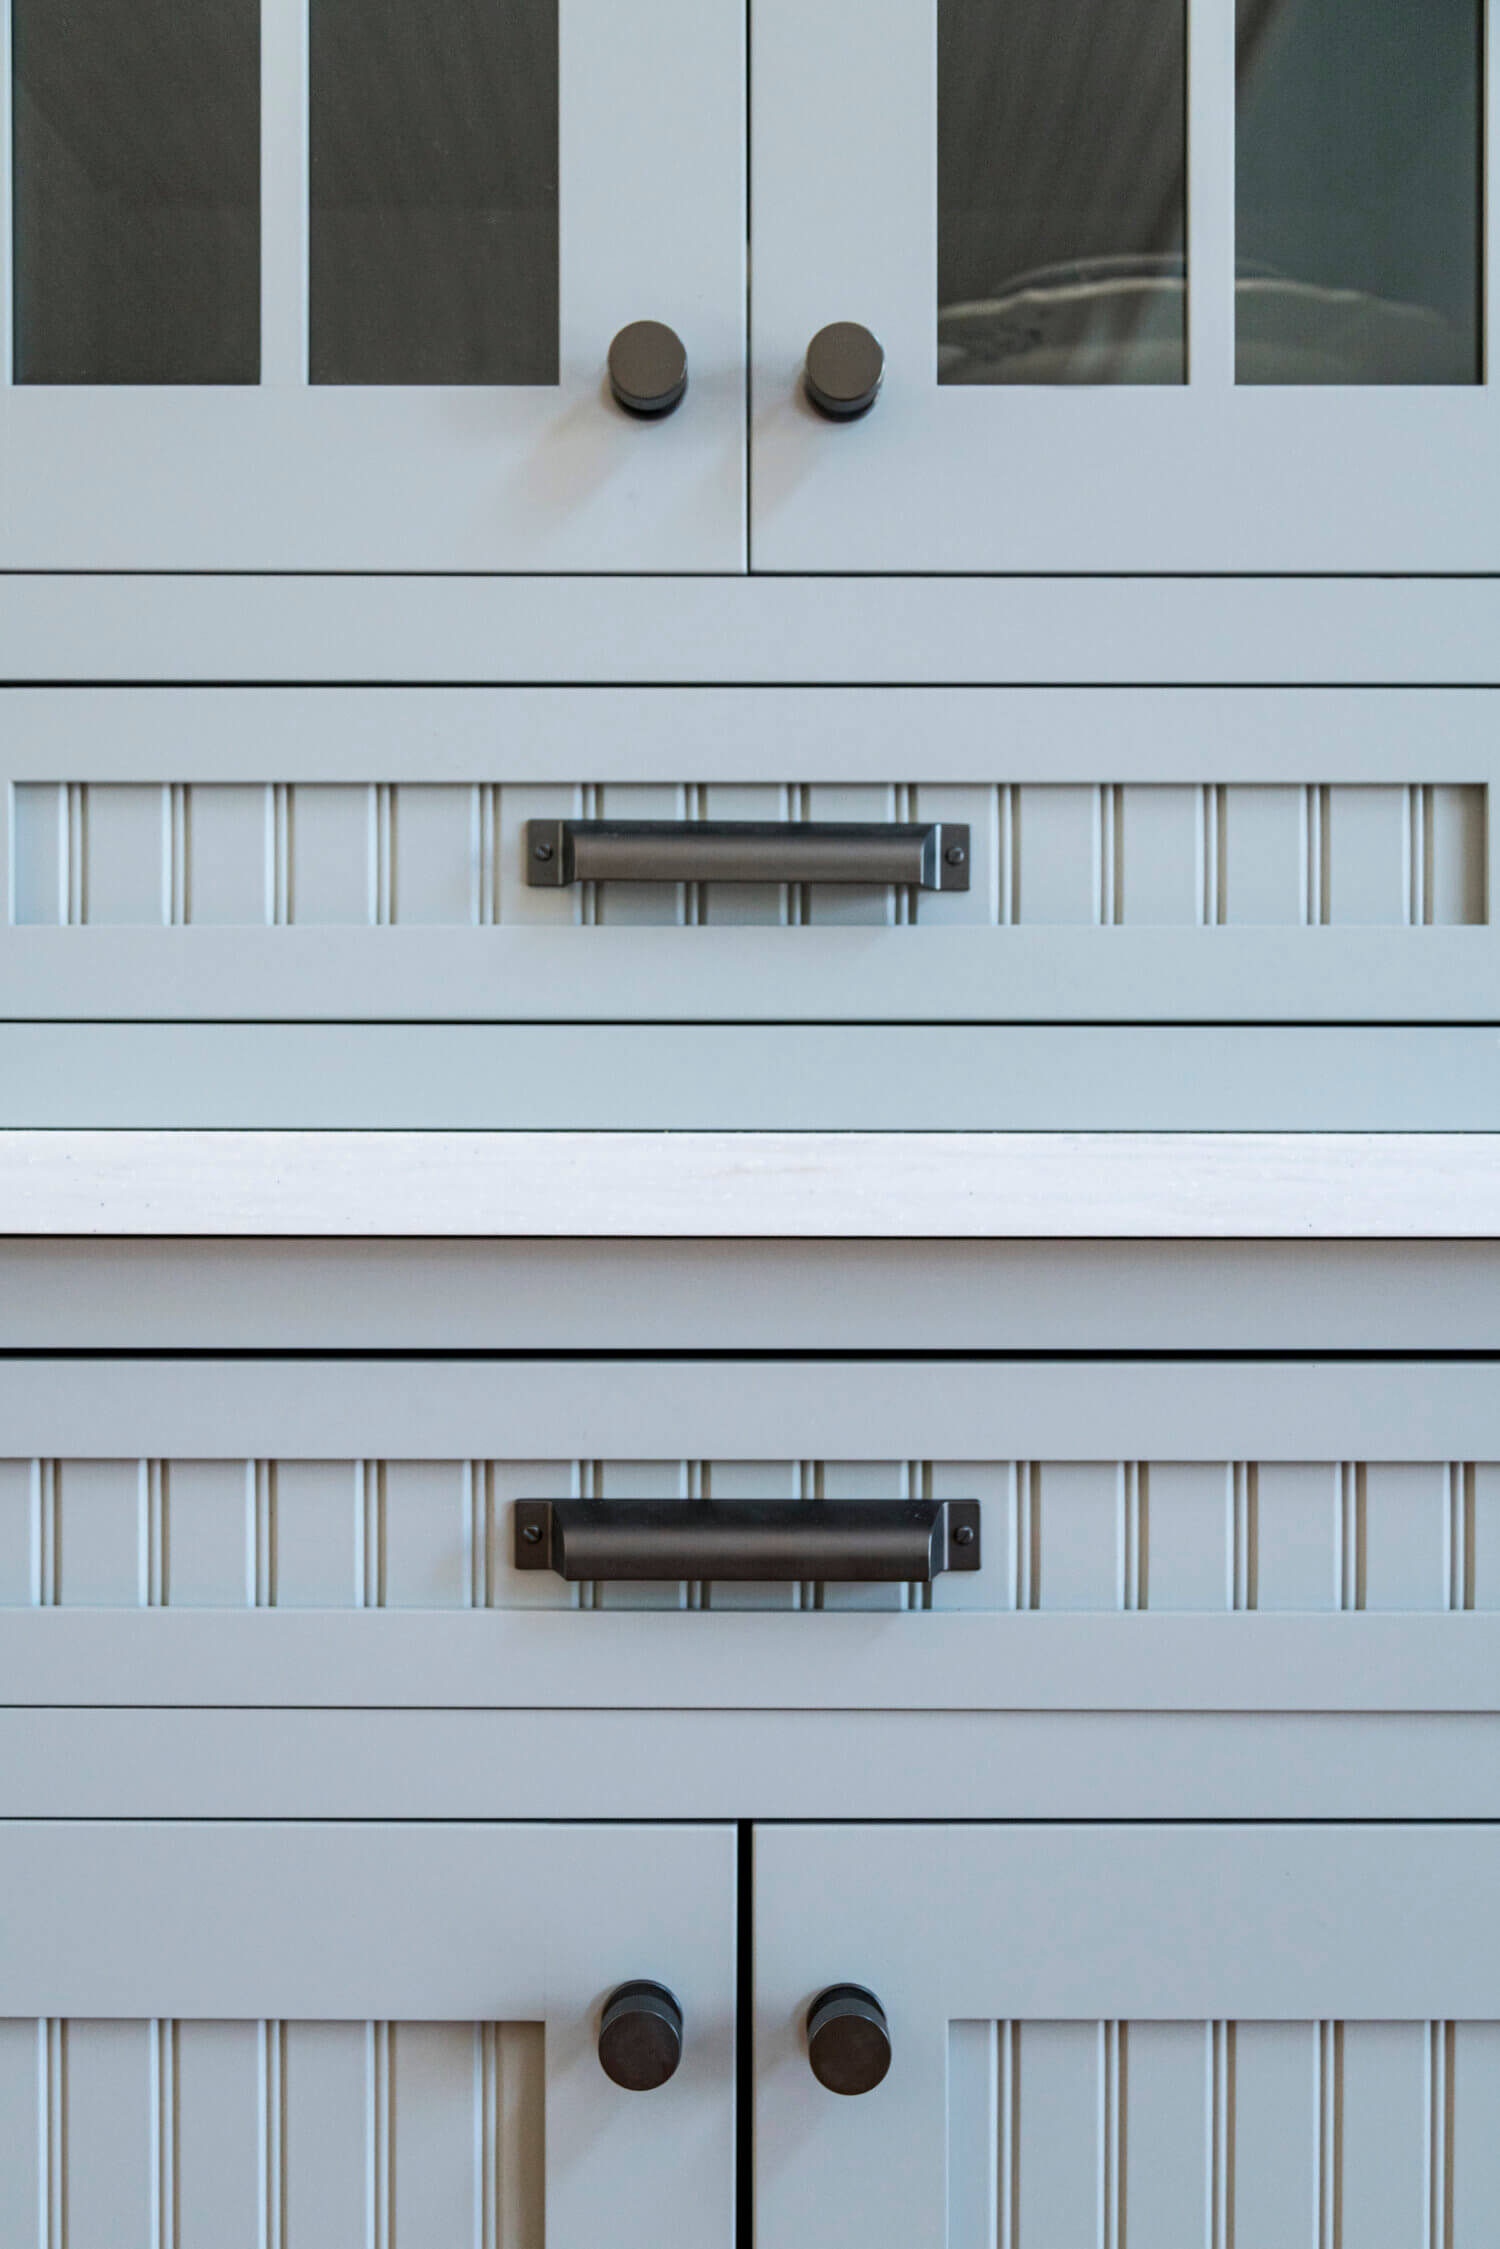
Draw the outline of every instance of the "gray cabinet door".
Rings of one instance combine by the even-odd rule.
[[[959,0],[906,0],[882,11],[876,38],[860,0],[835,0],[810,19],[797,0],[762,0],[754,11],[754,565],[770,571],[1445,572],[1496,568],[1500,409],[1487,373],[1483,310],[1495,303],[1484,125],[1495,58],[1485,53],[1483,0],[1370,0],[1354,20],[1333,0],[1027,0],[990,10]],[[863,324],[885,348],[884,388],[865,419],[838,426],[811,409],[800,384],[809,338],[838,321]]]
[[[1255,2249],[1346,2241],[1373,2249],[1489,2239],[1500,2181],[1493,2121],[1500,2098],[1500,1958],[1490,1906],[1500,1868],[1500,1835],[1491,1827],[1124,1825],[759,1828],[755,1847],[757,2240],[764,2249],[849,2249],[882,2238],[924,2249],[1128,2249]],[[863,1985],[885,2010],[889,2072],[873,2090],[841,2098],[813,2077],[805,2028],[810,2004],[837,1983]]]
[[[5,493],[0,566],[8,570],[733,571],[744,567],[744,11],[724,0],[656,0],[628,13],[603,0],[426,0],[213,0],[184,10],[169,0],[86,0],[64,12],[41,0],[11,0],[0,83],[0,473]],[[675,329],[689,358],[687,399],[663,421],[646,422],[614,404],[604,370],[615,333],[644,319]]]
[[[732,2220],[734,1845],[731,1831],[680,1826],[665,1834],[640,1827],[67,1822],[0,1823],[0,2229],[9,2243],[171,2243],[183,2249],[393,2249],[408,2241],[445,2249],[542,2249],[543,2243],[659,2242],[664,2219],[690,2249],[729,2249]],[[648,2095],[623,2091],[606,2076],[595,2053],[601,2007],[614,1986],[636,1978],[663,1983],[681,2003],[684,2047],[676,2075]]]
[[[1492,690],[495,689],[6,690],[0,708],[0,862],[11,866],[10,906],[0,933],[0,1009],[8,1018],[593,1022],[1482,1023],[1495,1014],[1496,698]],[[551,880],[557,822],[651,823],[689,862],[689,878]],[[943,879],[805,879],[803,849],[821,825],[942,832]],[[755,880],[717,880],[702,839],[717,822],[773,824],[772,864]]]

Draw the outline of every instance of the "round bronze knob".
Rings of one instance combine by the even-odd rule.
[[[664,2085],[676,2072],[682,2052],[683,2018],[679,2005],[667,1988],[650,1981],[633,1981],[616,1988],[605,2002],[598,2042],[599,2061],[612,2082],[628,2091],[649,2091]]]
[[[821,329],[808,346],[803,380],[809,401],[825,416],[841,421],[864,415],[875,403],[884,375],[884,354],[882,346],[868,328],[854,322],[837,322]]]
[[[687,355],[682,341],[669,326],[645,319],[628,325],[615,336],[608,353],[608,370],[612,392],[617,403],[634,415],[656,419],[673,411],[685,394],[688,381]]]
[[[878,1999],[866,1988],[842,1983],[824,1990],[813,2002],[807,2017],[808,2050],[813,2072],[823,2086],[836,2094],[853,2096],[868,2093],[882,2082],[891,2064],[892,2048],[886,2016]]]

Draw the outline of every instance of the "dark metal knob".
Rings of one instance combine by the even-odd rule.
[[[881,344],[868,328],[854,322],[837,322],[818,331],[807,348],[804,375],[805,388],[810,401],[823,415],[840,420],[858,418],[874,405],[884,375],[884,353]]]
[[[616,334],[608,353],[609,378],[615,401],[628,411],[639,416],[655,418],[668,414],[680,403],[688,384],[688,365],[685,347],[675,331],[661,323],[647,320],[632,323]]]
[[[605,2002],[598,2043],[599,2061],[614,2084],[631,2091],[649,2091],[664,2085],[676,2072],[682,2052],[683,2020],[679,2005],[667,1988],[650,1981],[634,1981],[619,1986]]]
[[[863,1987],[842,1983],[824,1990],[813,2002],[807,2017],[808,2050],[813,2072],[823,2086],[838,2095],[859,2095],[872,2091],[886,2076],[893,2055],[885,2011],[873,1993]]]

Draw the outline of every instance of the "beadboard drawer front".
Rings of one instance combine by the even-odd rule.
[[[733,1831],[703,1827],[198,1822],[0,1823],[0,1878],[7,1904],[0,1946],[0,2227],[7,2241],[167,2241],[194,2246],[419,2241],[436,2249],[541,2249],[545,2242],[658,2242],[665,2210],[689,2249],[729,2249],[732,2193],[735,1879]],[[676,2077],[643,2102],[609,2082],[595,2054],[601,2008],[615,1985],[642,1976],[666,1984],[683,2009],[684,2045]]]
[[[983,2249],[1042,2241],[1051,2249],[1348,2241],[1372,2249],[1488,2239],[1500,2184],[1493,2119],[1500,2099],[1500,1953],[1492,1907],[1500,1862],[1496,1828],[1312,1825],[1296,1827],[1095,1825],[758,1828],[755,1847],[756,2119],[760,2228],[774,2243],[798,2239],[798,2212],[827,2211],[819,2249],[890,2239],[914,2249]],[[876,1993],[889,2025],[889,2075],[861,2098],[833,2098],[812,2077],[803,2027],[811,2001],[839,1981]]]
[[[1483,1712],[1500,1709],[1500,1385],[1487,1361],[1164,1361],[140,1360],[11,1360],[0,1365],[0,1701],[25,1704],[1048,1711]],[[599,1504],[779,1501],[979,1502],[980,1564],[919,1583],[575,1581],[518,1562],[518,1506],[581,1497]]]
[[[1476,1022],[1493,1018],[1500,971],[1494,936],[1495,693],[1482,689],[891,689],[13,689],[0,698],[9,903],[0,932],[0,1010],[13,1019],[863,1022]],[[967,888],[798,880],[639,880],[529,884],[529,822],[664,822],[688,836],[709,822],[785,823],[793,846],[818,823],[960,827]]]

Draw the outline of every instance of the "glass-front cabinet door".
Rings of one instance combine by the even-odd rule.
[[[0,569],[732,570],[744,566],[744,9],[727,0],[360,0],[3,0],[0,181]]]
[[[1500,261],[1485,223],[1487,82],[1500,76],[1483,0],[889,0],[872,12],[866,0],[755,0],[753,563],[774,570],[1481,572],[1500,568],[1500,424],[1485,330]]]

